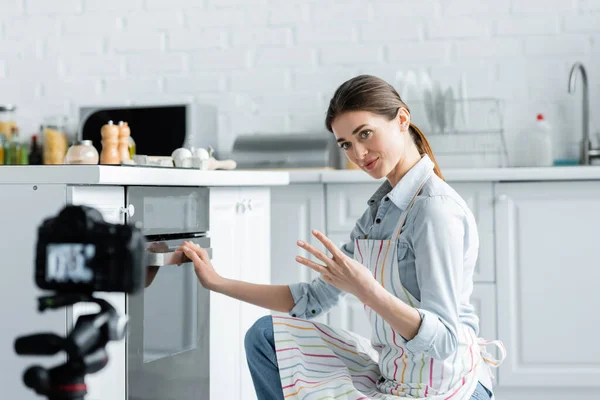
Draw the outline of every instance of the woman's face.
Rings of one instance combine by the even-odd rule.
[[[410,117],[406,109],[401,108],[396,118],[389,120],[383,116],[366,111],[352,111],[341,114],[332,122],[332,129],[339,145],[345,152],[348,159],[374,178],[378,179],[388,176],[403,158],[408,142]]]

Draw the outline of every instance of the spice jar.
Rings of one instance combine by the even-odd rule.
[[[16,106],[12,105],[0,105],[0,134],[3,134],[5,136],[6,140],[10,142],[14,133],[14,132],[18,131],[18,127],[15,121],[15,116]]]
[[[78,144],[71,146],[67,152],[65,159],[65,164],[98,164],[99,159],[99,155],[91,140],[82,140]]]

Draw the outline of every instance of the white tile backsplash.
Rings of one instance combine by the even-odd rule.
[[[345,0],[328,2],[312,0],[104,0],[2,0],[0,19],[0,90],[3,102],[17,103],[23,135],[31,135],[45,115],[68,109],[74,118],[77,105],[103,102],[136,103],[160,103],[182,99],[218,107],[216,137],[205,138],[214,147],[227,153],[237,134],[254,131],[289,132],[323,129],[323,119],[330,96],[339,84],[358,73],[374,73],[393,83],[396,70],[425,69],[445,85],[455,85],[464,74],[470,96],[503,98],[505,106],[505,125],[510,143],[517,146],[524,127],[541,111],[554,126],[557,146],[580,139],[580,87],[574,95],[567,94],[568,69],[576,61],[584,62],[589,71],[593,134],[600,129],[600,63],[600,0]]]

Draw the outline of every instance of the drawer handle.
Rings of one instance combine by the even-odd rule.
[[[130,218],[134,216],[135,212],[135,208],[133,204],[130,204],[126,207],[120,207],[120,211],[122,215],[123,214],[129,217]]]

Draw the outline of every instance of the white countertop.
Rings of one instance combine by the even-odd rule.
[[[162,186],[263,186],[288,185],[289,181],[289,173],[282,171],[205,171],[189,169],[154,167],[109,166],[100,165],[45,165],[41,166],[0,166],[0,184],[54,184],[109,185]]]
[[[190,169],[92,165],[47,165],[45,166],[0,166],[0,184],[55,184],[110,185],[163,186],[279,186],[291,183],[362,183],[377,182],[363,171],[357,170],[317,170],[313,169],[301,170],[260,170],[202,171]],[[443,174],[448,182],[502,181],[507,182],[529,181],[592,180],[600,180],[600,166],[568,166],[567,167],[521,168],[443,169]]]
[[[600,180],[600,166],[566,166],[561,167],[519,168],[494,168],[460,169],[441,169],[447,182],[502,181],[523,181]],[[325,170],[318,173],[309,170],[305,171],[294,170],[290,174],[290,183],[297,183],[366,183],[375,181],[371,177],[361,170]]]

